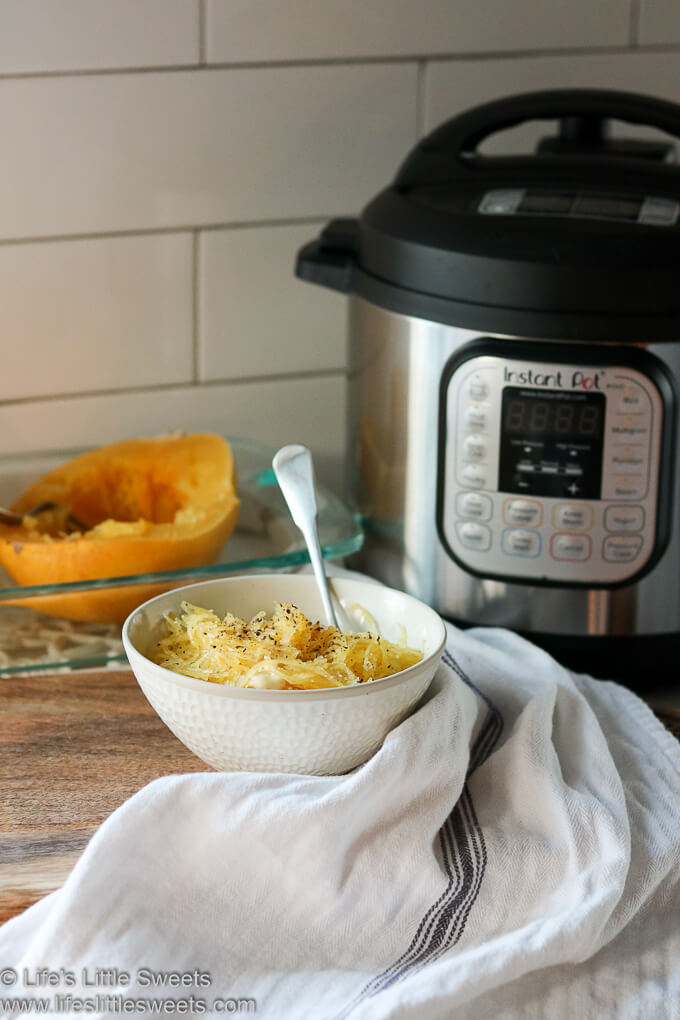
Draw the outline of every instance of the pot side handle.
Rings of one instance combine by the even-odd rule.
[[[308,243],[298,252],[295,270],[296,276],[305,281],[315,283],[346,294],[350,293],[353,289],[355,263],[359,234],[359,223],[357,219],[343,218],[333,220],[325,227],[317,239]]]

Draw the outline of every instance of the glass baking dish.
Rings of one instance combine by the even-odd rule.
[[[37,596],[64,597],[69,593],[140,586],[140,603],[167,588],[196,580],[241,573],[288,569],[309,562],[303,538],[292,520],[271,468],[274,451],[254,441],[226,436],[234,454],[241,506],[237,525],[214,565],[61,584],[17,586],[0,566],[0,675],[39,671],[114,666],[127,662],[120,638],[121,628],[118,624],[79,622],[45,614],[20,602]],[[342,559],[359,550],[364,542],[359,516],[352,513],[332,492],[317,483],[318,527],[324,559]],[[8,506],[38,477],[84,451],[79,449],[46,454],[0,456],[0,506]]]

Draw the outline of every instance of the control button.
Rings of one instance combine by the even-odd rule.
[[[470,404],[465,411],[465,425],[470,429],[483,431],[487,429],[489,422],[489,404]]]
[[[492,516],[493,506],[490,497],[476,492],[459,492],[456,499],[456,509],[459,516],[467,518],[473,518],[477,520],[489,520]]]
[[[625,383],[622,391],[618,396],[615,407],[618,412],[630,414],[639,414],[645,412],[648,407],[646,393],[639,387],[630,383]]]
[[[543,513],[542,506],[538,501],[519,499],[511,499],[505,501],[503,510],[505,523],[512,525],[518,525],[526,527],[534,527],[541,524]]]
[[[649,425],[647,421],[639,416],[631,416],[622,415],[614,418],[610,429],[610,433],[615,443],[626,443],[646,441],[649,434]]]
[[[603,499],[628,500],[636,500],[644,497],[646,486],[646,476],[639,476],[633,477],[627,476],[617,477],[609,481],[603,494]]]
[[[485,193],[478,207],[478,211],[483,214],[508,215],[515,213],[525,193],[523,189],[495,189]]]
[[[642,530],[644,523],[644,511],[642,507],[638,506],[625,505],[623,506],[611,506],[606,509],[604,519],[604,523],[606,530],[614,532],[633,532]]]
[[[463,482],[473,488],[485,488],[487,485],[487,472],[481,465],[475,464],[468,464],[463,467],[461,474]]]
[[[609,458],[610,470],[612,470],[617,474],[626,474],[628,475],[639,474],[646,470],[647,462],[645,447],[641,445],[622,445],[616,447]]]
[[[551,554],[554,559],[560,560],[583,561],[587,560],[591,557],[592,545],[590,535],[559,533],[552,536],[551,543]]]
[[[483,460],[487,452],[487,444],[481,436],[474,434],[465,438],[463,445],[464,456],[469,459],[478,461]]]
[[[471,521],[456,522],[456,530],[460,541],[462,545],[469,549],[476,549],[480,551],[487,551],[491,545],[491,530],[486,525]]]
[[[557,528],[561,529],[580,530],[587,530],[591,528],[593,524],[593,512],[592,508],[586,504],[570,503],[560,503],[555,506],[553,510],[553,525]]]
[[[539,533],[535,531],[516,529],[508,529],[503,532],[502,541],[502,547],[504,552],[509,555],[527,557],[535,557],[539,555],[541,550],[541,537]]]
[[[572,481],[564,485],[564,491],[573,497],[575,497],[581,492],[582,486],[577,482],[572,480]]]
[[[470,397],[474,400],[483,400],[487,398],[489,394],[489,385],[485,378],[479,373],[475,373],[469,378],[467,385],[467,391]]]
[[[603,547],[603,558],[609,562],[628,563],[635,559],[638,555],[642,546],[642,536],[610,536],[605,539]]]
[[[643,202],[638,217],[638,222],[645,224],[657,226],[669,226],[673,224],[677,221],[680,210],[678,203],[672,200],[668,199],[653,197],[646,197]]]

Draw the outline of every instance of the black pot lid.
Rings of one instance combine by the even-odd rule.
[[[653,127],[680,138],[680,105],[631,93],[596,90],[559,90],[519,95],[480,106],[450,120],[419,143],[401,167],[393,182],[370,202],[357,219],[335,220],[297,256],[299,277],[360,295],[393,311],[464,327],[532,336],[645,341],[678,339],[680,320],[680,172],[673,143],[608,138],[608,121],[617,120]],[[493,133],[529,120],[559,120],[559,135],[544,139],[533,154],[517,156],[485,156],[478,146]]]

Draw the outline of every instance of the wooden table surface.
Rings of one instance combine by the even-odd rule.
[[[146,700],[129,670],[0,677],[0,922],[7,920],[62,884],[94,831],[112,811],[148,782],[164,775],[213,770],[188,751],[162,723]],[[680,738],[680,709],[654,706],[655,713]]]
[[[18,913],[62,884],[94,831],[109,814],[145,784],[163,775],[213,770],[189,752],[162,723],[141,692],[131,670],[0,677],[0,907],[0,923]]]

